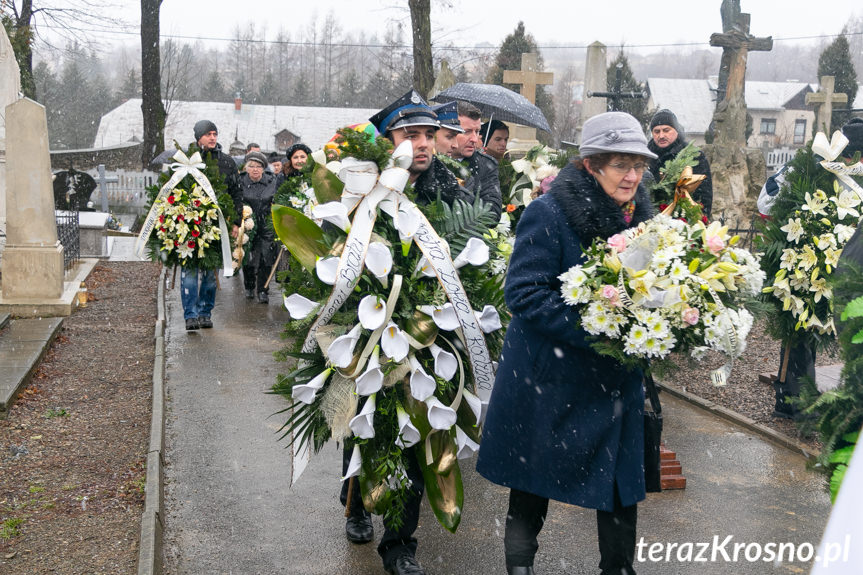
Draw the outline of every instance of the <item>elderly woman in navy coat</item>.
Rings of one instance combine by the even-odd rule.
[[[604,239],[652,217],[651,201],[640,180],[654,154],[648,150],[641,126],[631,115],[611,111],[591,118],[584,125],[580,156],[560,172],[549,193],[532,202],[520,220],[505,286],[506,301],[512,314],[484,427],[477,469],[486,479],[511,489],[504,538],[507,570],[510,575],[533,575],[534,556],[538,548],[537,538],[546,516],[549,499],[596,509],[602,574],[633,573],[637,502],[645,497],[643,461],[643,418],[644,398],[641,372],[629,371],[613,359],[595,352],[574,308],[563,302],[558,276],[583,260],[583,250],[597,238]]]

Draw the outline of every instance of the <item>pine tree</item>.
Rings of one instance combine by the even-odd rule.
[[[121,101],[140,97],[141,93],[141,83],[135,68],[130,68],[116,94],[116,98]]]
[[[525,31],[524,23],[520,21],[513,32],[505,38],[495,60],[495,64],[490,70],[486,79],[487,83],[501,85],[516,92],[520,91],[518,85],[508,84],[503,83],[503,70],[521,70],[521,55],[525,53],[537,53],[537,67],[540,71],[544,67],[542,55],[533,36]],[[550,125],[553,125],[555,115],[552,97],[546,91],[544,85],[537,85],[536,90],[536,104],[544,114]]]
[[[229,98],[225,89],[224,85],[218,72],[214,70],[211,71],[201,89],[199,97],[200,101],[223,102],[228,102]]]
[[[620,92],[642,92],[644,89],[644,84],[636,80],[630,67],[628,59],[622,49],[608,67],[607,72],[607,85],[609,90],[615,89],[617,78],[617,74],[618,66],[620,66],[620,75],[621,79],[620,88]],[[647,102],[646,98],[622,98],[619,102],[619,110],[628,113],[638,119],[642,126],[646,128],[649,124],[650,116],[647,110]]]
[[[858,89],[857,76],[850,53],[849,43],[845,35],[845,29],[843,33],[824,49],[819,58],[818,65],[818,77],[835,76],[835,92],[847,94],[848,98],[847,104],[835,104],[834,113],[831,123],[836,129],[851,118],[851,112],[840,108],[852,108]]]
[[[295,106],[307,106],[311,104],[310,100],[311,94],[309,87],[309,81],[304,72],[301,72],[297,77],[292,90],[290,105]]]

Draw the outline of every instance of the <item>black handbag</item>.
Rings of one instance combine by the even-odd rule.
[[[645,486],[647,492],[662,492],[660,448],[663,421],[661,411],[661,406],[653,378],[647,371],[644,378],[646,392],[652,411],[645,409],[644,414],[644,460]]]

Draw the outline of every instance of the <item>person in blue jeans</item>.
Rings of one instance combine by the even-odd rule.
[[[216,283],[215,270],[203,270],[196,267],[184,266],[181,271],[181,299],[184,312],[185,326],[187,331],[212,328],[211,312],[215,304]],[[236,218],[233,223],[232,236],[236,238],[243,205],[239,182],[239,175],[236,164],[230,156],[222,151],[218,139],[218,131],[216,125],[208,120],[199,120],[194,127],[195,142],[205,162],[211,159],[215,161],[219,171],[224,177],[227,190],[234,202]]]

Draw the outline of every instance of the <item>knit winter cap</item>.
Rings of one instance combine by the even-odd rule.
[[[267,157],[261,152],[255,151],[251,151],[245,155],[244,159],[244,163],[248,165],[248,162],[253,161],[259,163],[262,168],[265,168],[268,164]]]
[[[662,109],[655,113],[650,122],[649,129],[651,131],[657,126],[666,125],[670,126],[680,133],[682,133],[682,130],[675,114],[668,109]]]
[[[587,157],[601,153],[634,154],[653,159],[658,157],[647,148],[647,141],[640,124],[633,116],[623,112],[607,112],[592,117],[585,122],[582,129],[582,142],[579,148],[580,157]]]
[[[853,118],[843,125],[841,129],[842,133],[848,138],[849,142],[842,154],[847,157],[851,157],[857,152],[863,153],[863,119],[859,118]]]
[[[212,122],[208,120],[199,120],[194,126],[194,136],[196,142],[200,140],[202,136],[212,131],[218,132],[216,125]]]
[[[287,152],[286,155],[287,160],[290,161],[295,153],[300,150],[304,152],[308,156],[312,155],[312,150],[306,145],[302,143],[296,143],[291,146]]]

